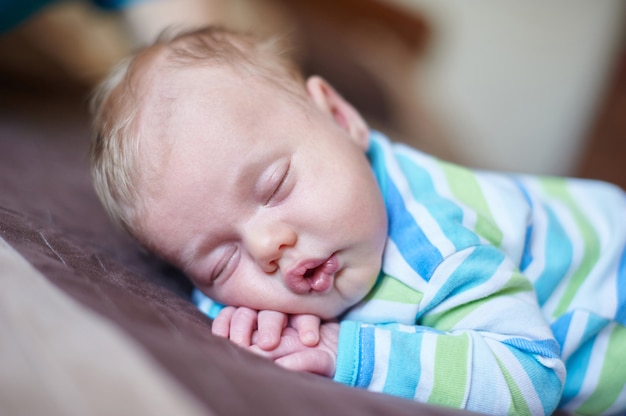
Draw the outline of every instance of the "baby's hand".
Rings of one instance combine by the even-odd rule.
[[[318,345],[320,338],[320,325],[321,321],[318,316],[309,314],[300,314],[296,315],[291,315],[289,319],[289,327],[290,327],[296,330],[299,336],[299,340],[305,345],[311,347]],[[280,333],[275,348],[280,341]]]
[[[227,306],[220,311],[217,317],[213,320],[212,327],[212,334],[229,339],[234,343],[243,347],[248,347],[251,345],[252,335],[257,327],[258,311],[244,307],[237,307]]]
[[[288,324],[297,330],[303,344],[313,346],[319,342],[319,331],[320,321],[319,317],[312,315],[294,315],[290,317],[284,313],[268,310],[257,311],[246,307],[224,307],[213,321],[212,328],[212,334],[229,339],[234,343],[243,347],[248,347],[256,344],[260,349],[270,351],[279,345],[282,331]]]
[[[319,343],[314,346],[305,345],[301,340],[301,336],[296,329],[289,327],[285,328],[280,339],[279,345],[275,348],[271,350],[264,350],[255,345],[249,349],[259,355],[272,359],[279,365],[285,368],[296,371],[304,371],[317,374],[328,377],[334,377],[336,369],[339,329],[339,324],[334,322],[321,324],[319,335]]]

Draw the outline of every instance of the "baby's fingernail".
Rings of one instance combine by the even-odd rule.
[[[308,331],[304,334],[303,338],[303,342],[307,345],[316,345],[318,341],[318,337],[314,331]]]

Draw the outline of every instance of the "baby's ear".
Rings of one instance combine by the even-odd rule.
[[[312,76],[307,79],[306,86],[307,91],[314,103],[321,111],[330,115],[337,124],[341,127],[366,151],[369,145],[369,127],[358,111],[339,94],[329,83],[319,76]]]

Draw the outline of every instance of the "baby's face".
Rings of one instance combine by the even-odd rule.
[[[292,313],[314,313],[326,318],[334,317],[363,298],[373,286],[378,275],[387,229],[387,220],[383,200],[365,154],[368,136],[350,129],[353,114],[342,114],[343,108],[334,108],[334,98],[348,105],[321,81],[307,83],[309,94],[300,101],[273,86],[255,79],[242,79],[222,69],[207,71],[193,69],[162,83],[161,95],[153,100],[158,103],[140,114],[142,148],[147,161],[157,167],[151,186],[157,185],[147,201],[148,212],[142,221],[145,241],[166,259],[184,270],[198,288],[214,299],[224,304]],[[147,144],[147,140],[167,142],[162,146]]]

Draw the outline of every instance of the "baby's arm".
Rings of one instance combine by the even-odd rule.
[[[301,342],[307,346],[315,346],[319,343],[320,318],[314,315],[307,314],[290,316],[280,312],[268,310],[258,311],[245,307],[234,307],[230,306],[222,309],[215,318],[212,325],[212,331],[215,335],[229,339],[236,344],[245,347],[250,347],[253,343],[263,350],[272,350],[278,346],[283,329],[288,325],[294,328]]]
[[[532,285],[502,253],[490,246],[480,246],[467,249],[445,259],[422,287],[426,287],[416,317],[417,325],[391,324],[369,324],[358,320],[368,313],[349,315],[341,324],[335,380],[349,385],[392,394],[424,402],[467,409],[490,414],[551,414],[558,404],[565,377],[565,368],[559,354],[559,347],[538,305]],[[408,304],[385,302],[386,310],[406,308]]]

